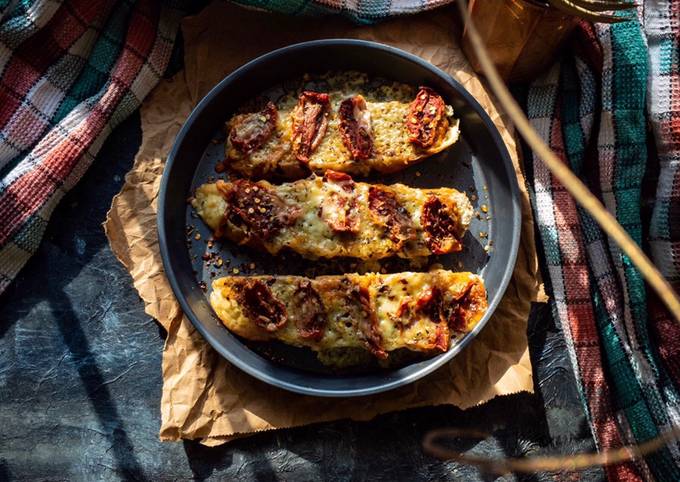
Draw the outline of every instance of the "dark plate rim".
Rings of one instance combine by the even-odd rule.
[[[302,42],[280,48],[255,58],[232,72],[212,88],[193,109],[178,133],[166,161],[158,197],[157,226],[160,251],[166,276],[183,312],[203,337],[217,352],[231,363],[250,375],[273,386],[300,394],[325,397],[354,397],[371,395],[391,390],[411,383],[433,372],[450,361],[471,342],[484,327],[495,311],[505,292],[512,276],[518,253],[521,225],[520,190],[511,158],[498,130],[484,109],[470,93],[450,75],[419,57],[394,47],[371,41],[338,38]],[[332,390],[300,385],[279,379],[252,367],[230,352],[207,331],[202,320],[197,317],[180,287],[174,267],[170,261],[165,224],[165,202],[171,171],[179,149],[195,121],[219,93],[237,78],[247,74],[257,64],[275,57],[293,55],[298,51],[310,48],[324,46],[353,46],[384,51],[390,54],[404,58],[435,74],[451,86],[457,93],[479,116],[500,152],[509,182],[513,216],[510,256],[497,293],[490,301],[487,312],[472,331],[468,333],[450,350],[432,359],[420,369],[405,376],[399,376],[371,387],[341,390],[337,389]],[[388,373],[399,373],[399,369]],[[276,362],[266,360],[272,364]]]

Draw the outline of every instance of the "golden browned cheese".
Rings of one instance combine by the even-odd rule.
[[[258,148],[246,153],[234,146],[227,135],[226,158],[231,168],[249,178],[265,178],[274,176],[292,179],[303,177],[311,171],[319,173],[332,170],[358,175],[365,175],[372,171],[384,173],[395,172],[441,151],[455,143],[459,136],[459,121],[453,117],[453,109],[448,104],[438,130],[438,136],[431,146],[422,147],[410,139],[406,121],[411,103],[415,98],[417,91],[416,87],[394,82],[373,83],[366,74],[355,72],[324,75],[313,86],[303,90],[329,93],[330,108],[323,138],[310,155],[306,165],[297,159],[292,148],[292,124],[301,89],[293,90],[275,100],[278,116],[274,133]],[[360,121],[371,137],[372,145],[371,155],[366,158],[354,159],[350,149],[343,140],[339,111],[342,102],[355,96],[361,96],[365,106]],[[231,131],[242,115],[235,115],[226,124],[227,133]]]
[[[350,257],[368,260],[395,256],[410,258],[460,251],[462,247],[462,238],[471,220],[473,211],[466,194],[450,188],[424,189],[412,188],[401,184],[385,185],[354,182],[347,175],[329,173],[324,178],[315,176],[295,182],[273,185],[266,181],[252,182],[244,180],[204,184],[196,190],[192,203],[198,214],[217,235],[238,243],[253,246],[274,254],[285,248],[292,250],[309,259],[343,257]]]
[[[473,329],[487,310],[487,296],[483,281],[478,275],[465,272],[459,273],[443,270],[436,270],[425,273],[408,272],[392,274],[350,274],[334,276],[324,276],[312,279],[294,276],[279,276],[225,277],[213,281],[210,302],[217,315],[229,330],[246,339],[256,341],[278,340],[290,345],[309,348],[319,353],[322,361],[324,354],[343,349],[361,349],[382,360],[388,358],[391,352],[402,349],[427,354],[446,352],[461,337]]]

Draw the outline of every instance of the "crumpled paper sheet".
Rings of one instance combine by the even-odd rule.
[[[200,439],[205,445],[216,445],[249,433],[346,418],[366,420],[386,412],[421,406],[452,404],[464,409],[487,401],[495,396],[533,390],[532,374],[526,339],[527,320],[531,302],[542,300],[530,208],[512,134],[458,47],[451,10],[439,10],[427,14],[388,21],[372,27],[359,27],[338,19],[300,19],[246,10],[225,2],[217,2],[205,8],[199,15],[184,19],[185,69],[170,80],[163,81],[143,104],[141,111],[143,140],[134,165],[121,192],[114,198],[105,226],[112,249],[131,274],[135,286],[146,305],[146,312],[158,320],[168,333],[163,355],[162,424],[160,434],[161,440]],[[373,40],[393,45],[416,54],[453,75],[477,98],[497,125],[512,156],[522,189],[523,227],[519,253],[513,277],[503,300],[486,327],[474,341],[449,364],[422,380],[388,393],[357,399],[324,399],[294,394],[268,386],[233,367],[210,347],[181,312],[164,274],[159,252],[156,228],[157,197],[165,159],[177,133],[192,107],[225,75],[254,57],[276,48],[299,41],[327,37],[351,37]]]

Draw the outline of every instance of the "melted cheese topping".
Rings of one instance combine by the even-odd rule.
[[[410,142],[405,122],[411,102],[415,96],[417,90],[409,85],[393,82],[374,86],[367,75],[356,72],[323,75],[317,82],[318,86],[303,89],[329,93],[331,108],[327,130],[320,144],[310,157],[309,168],[320,173],[330,169],[347,173],[365,175],[373,170],[385,173],[397,171],[415,162],[442,151],[456,142],[459,136],[459,121],[453,118],[453,108],[447,105],[446,113],[449,121],[449,127],[444,136],[433,146],[427,149],[419,148]],[[263,146],[246,156],[227,142],[226,153],[233,169],[249,177],[264,177],[275,174],[290,178],[302,177],[305,171],[291,151],[292,114],[301,88],[276,99],[279,117],[275,133]],[[368,160],[354,161],[343,143],[339,128],[338,108],[343,100],[358,94],[364,95],[371,120],[373,141],[373,154]],[[227,131],[231,128],[227,121]]]
[[[384,275],[375,273],[362,275],[324,276],[310,281],[321,298],[327,321],[321,337],[317,340],[301,337],[295,323],[298,313],[292,296],[296,288],[306,278],[291,276],[261,276],[251,277],[268,283],[274,297],[286,307],[287,321],[281,328],[272,332],[265,330],[254,323],[239,302],[239,284],[244,277],[225,277],[213,281],[210,302],[213,308],[226,327],[238,335],[250,340],[261,341],[276,339],[291,345],[310,348],[320,353],[323,362],[323,354],[341,348],[368,349],[366,338],[361,326],[372,323],[370,316],[352,296],[324,289],[324,281],[335,279],[348,281],[348,286],[356,286],[366,290],[375,317],[373,322],[380,340],[379,347],[387,353],[404,348],[415,352],[432,353],[442,351],[435,346],[438,320],[433,320],[426,314],[414,308],[416,301],[434,288],[442,289],[445,299],[457,300],[462,297],[470,304],[465,311],[466,323],[448,335],[444,345],[450,348],[452,340],[470,331],[483,316],[487,308],[484,284],[480,277],[471,273],[456,273],[444,270],[438,270],[427,273],[416,273],[410,272]],[[402,303],[406,306],[400,310]]]
[[[218,190],[215,183],[201,185],[197,190],[195,198],[192,201],[192,206],[196,209],[198,214],[211,229],[217,230],[221,222],[227,207],[227,203]]]
[[[374,185],[392,191],[412,222],[416,238],[405,243],[397,243],[388,236],[383,225],[378,223],[370,211],[368,200],[370,183],[354,183],[355,203],[359,225],[357,234],[335,233],[319,214],[323,203],[331,191],[338,189],[338,185],[316,176],[302,180],[275,186],[262,180],[258,184],[273,191],[289,206],[300,209],[301,213],[294,225],[284,228],[271,239],[262,243],[244,236],[243,228],[228,222],[223,226],[225,235],[233,241],[261,245],[272,254],[277,254],[284,246],[310,259],[341,257],[351,257],[363,259],[379,259],[395,255],[405,258],[412,258],[432,254],[426,242],[421,220],[423,206],[429,195],[435,195],[447,204],[455,206],[461,233],[469,226],[473,212],[471,204],[465,194],[451,188],[419,189],[397,184],[388,186]],[[192,204],[201,218],[215,231],[221,226],[227,205],[214,184],[204,184],[197,189]],[[323,209],[329,209],[327,204]]]

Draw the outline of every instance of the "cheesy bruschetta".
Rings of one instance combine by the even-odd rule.
[[[455,252],[462,250],[462,239],[473,215],[473,209],[465,194],[450,188],[424,189],[413,188],[400,184],[384,185],[355,182],[347,174],[330,171],[323,177],[314,176],[290,183],[273,185],[266,181],[237,180],[233,182],[220,181],[199,186],[192,200],[192,205],[218,238],[225,238],[238,243],[263,249],[274,255],[285,247],[309,259],[343,257],[350,257],[368,260],[396,256],[408,258]]]
[[[373,85],[365,74],[348,72],[323,77],[314,87],[292,91],[256,109],[234,115],[227,123],[226,162],[237,172],[248,178],[281,177],[291,179],[304,177],[311,172],[323,173],[328,169],[352,174],[365,175],[372,171],[384,173],[394,172],[445,149],[457,141],[459,135],[458,121],[453,118],[453,110],[432,88],[422,87],[417,90],[410,86],[394,82]]]
[[[379,359],[386,359],[392,351],[402,349],[429,354],[445,352],[452,346],[452,341],[473,329],[487,310],[487,297],[483,280],[475,274],[437,270],[425,273],[408,272],[393,274],[350,274],[334,276],[324,276],[312,279],[294,276],[231,276],[213,280],[210,302],[218,317],[230,331],[246,339],[256,341],[278,340],[290,345],[309,348],[322,355],[338,349],[357,348],[366,350]]]

